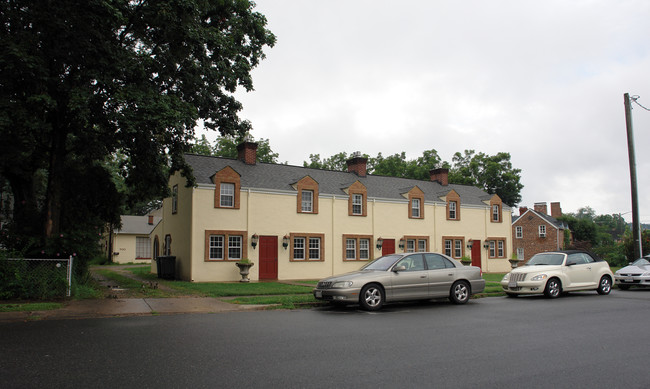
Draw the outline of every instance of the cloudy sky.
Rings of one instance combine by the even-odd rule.
[[[340,151],[390,155],[404,151],[409,161],[422,155],[423,150],[435,149],[443,160],[451,161],[454,152],[471,149],[489,154],[509,152],[514,167],[522,169],[522,205],[559,201],[564,212],[576,212],[580,207],[590,206],[599,214],[622,213],[631,222],[630,182],[623,93],[640,96],[637,102],[650,108],[650,4],[647,0],[571,1],[476,0],[450,1],[258,0],[256,10],[267,16],[269,29],[278,37],[276,47],[267,50],[267,58],[253,72],[255,92],[237,94],[244,107],[241,117],[252,121],[254,138],[268,138],[280,161],[299,166],[314,153],[326,158]],[[650,112],[634,104],[633,115],[641,221],[650,224]]]

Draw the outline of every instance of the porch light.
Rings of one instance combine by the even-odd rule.
[[[399,248],[402,249],[404,248],[405,242],[404,238],[401,238],[399,242]]]
[[[258,241],[259,238],[257,234],[253,234],[251,237],[251,244],[254,250],[256,248]]]
[[[488,241],[486,240],[483,246],[486,250],[487,249],[490,247],[490,241]]]
[[[380,236],[377,240],[376,246],[377,250],[381,250],[383,245],[383,240]]]
[[[285,250],[286,250],[289,244],[289,236],[285,235],[283,238],[282,245]]]
[[[470,250],[472,249],[473,245],[473,240],[469,240],[467,245],[466,247]]]

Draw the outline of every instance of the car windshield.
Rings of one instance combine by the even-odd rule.
[[[637,266],[641,266],[650,265],[650,261],[644,258],[640,258],[633,262],[632,265]]]
[[[380,257],[361,268],[361,270],[376,270],[385,271],[389,269],[394,263],[402,257],[402,255],[393,254],[395,255],[389,255]]]
[[[543,265],[561,265],[564,259],[564,255],[562,254],[552,253],[554,254],[536,254],[527,262],[526,266]]]

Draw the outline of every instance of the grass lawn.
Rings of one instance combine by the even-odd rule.
[[[35,311],[52,310],[62,308],[63,304],[59,303],[45,302],[41,302],[39,303],[26,303],[4,304],[0,304],[0,312],[7,312],[30,311]]]

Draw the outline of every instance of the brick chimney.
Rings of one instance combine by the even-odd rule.
[[[356,152],[352,154],[352,158],[346,161],[348,169],[348,172],[353,173],[361,177],[365,177],[367,172],[367,158],[361,156],[360,152]]]
[[[249,165],[255,165],[256,161],[257,153],[256,155],[258,145],[257,143],[246,141],[244,141],[237,146],[238,155],[238,159]]]
[[[524,214],[528,209],[528,207],[524,206],[523,206],[519,208],[519,214],[520,216]]]
[[[551,215],[553,218],[557,218],[561,216],[562,216],[562,211],[560,206],[560,202],[552,202],[550,203],[551,211]]]
[[[152,215],[148,215],[148,223],[149,225],[153,225],[154,216]]]
[[[442,185],[445,186],[449,185],[448,184],[448,175],[449,169],[445,168],[439,168],[431,170],[430,171],[430,177],[431,181],[436,181]]]
[[[547,205],[544,201],[543,203],[535,203],[534,206],[534,210],[539,213],[541,213],[545,215],[547,215]]]

